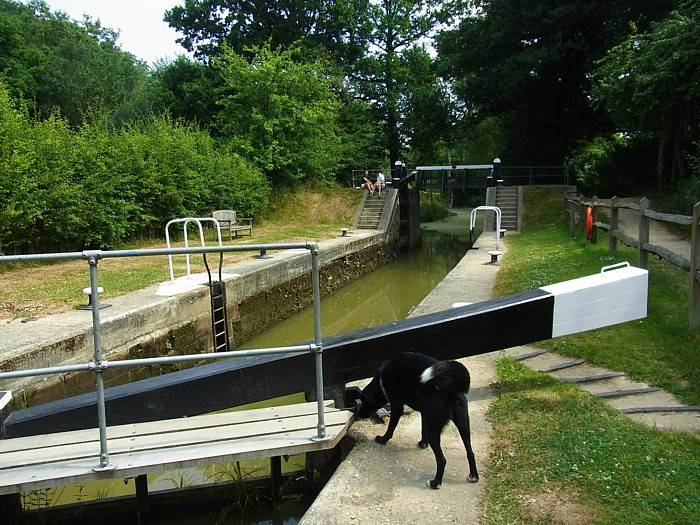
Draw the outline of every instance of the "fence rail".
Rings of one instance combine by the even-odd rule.
[[[611,256],[616,256],[618,241],[636,250],[638,254],[638,263],[641,268],[648,269],[648,254],[650,253],[689,273],[690,298],[689,303],[689,329],[700,332],[700,201],[694,205],[692,216],[664,213],[649,209],[649,199],[642,198],[638,204],[619,202],[617,197],[613,197],[607,202],[599,200],[595,196],[589,199],[582,196],[566,196],[565,201],[565,214],[569,215],[570,237],[575,238],[586,230],[586,214],[590,208],[592,229],[587,236],[591,243],[597,243],[597,229],[609,232],[609,242],[608,251]],[[691,226],[691,251],[689,259],[662,246],[651,243],[649,231],[650,220],[684,226]],[[637,237],[631,237],[618,228],[619,222],[619,209],[629,209],[639,212],[639,227]],[[601,208],[609,212],[610,222],[606,223],[598,220]]]

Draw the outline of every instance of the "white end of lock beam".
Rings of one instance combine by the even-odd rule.
[[[603,268],[601,273],[555,284],[540,288],[554,295],[554,309],[552,337],[556,337],[585,331],[633,320],[645,318],[647,314],[648,270],[628,266],[612,269],[618,266]]]

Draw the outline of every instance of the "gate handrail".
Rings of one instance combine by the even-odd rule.
[[[317,242],[249,244],[232,246],[169,248],[118,250],[87,250],[80,252],[73,252],[0,256],[0,263],[6,263],[28,261],[48,261],[82,259],[89,263],[92,298],[98,296],[97,266],[100,259],[127,257],[188,254],[221,253],[243,251],[306,249],[310,251],[311,259],[313,319],[314,329],[314,343],[303,345],[221,352],[110,361],[103,359],[102,353],[99,302],[91,301],[94,355],[89,363],[0,372],[0,379],[60,374],[68,372],[89,371],[95,373],[100,451],[99,464],[92,469],[98,472],[115,468],[110,464],[107,442],[106,407],[105,405],[103,371],[110,368],[138,366],[198,360],[204,360],[273,354],[309,352],[315,354],[316,390],[318,419],[316,435],[311,437],[312,440],[322,440],[326,435],[323,401],[323,379],[320,311],[319,246]]]

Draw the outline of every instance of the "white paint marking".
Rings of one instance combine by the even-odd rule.
[[[431,366],[423,371],[420,378],[421,383],[426,383],[432,379],[433,377],[433,367]]]
[[[634,267],[627,267],[543,287],[541,289],[555,295],[554,312],[552,333],[553,337],[576,333],[646,317],[647,313],[648,271]]]

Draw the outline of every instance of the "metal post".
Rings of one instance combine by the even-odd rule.
[[[693,206],[693,218],[691,238],[690,277],[690,297],[689,320],[689,329],[696,331],[700,331],[700,201]]]
[[[618,228],[618,224],[619,210],[617,207],[617,197],[613,196],[610,200],[610,219],[609,242],[609,256],[616,257],[617,247],[617,242],[616,231]]]
[[[648,269],[648,253],[644,249],[644,245],[649,242],[649,219],[646,215],[646,211],[649,207],[650,201],[645,197],[641,199],[639,204],[640,208],[640,212],[638,236],[638,266],[643,269]]]
[[[326,437],[324,406],[324,389],[323,376],[322,353],[321,327],[320,316],[320,302],[321,298],[320,289],[319,262],[319,253],[318,246],[314,246],[311,250],[312,264],[312,292],[314,327],[314,341],[316,346],[315,355],[316,391],[318,416],[317,433],[316,439],[320,440]]]
[[[100,442],[100,465],[92,469],[98,471],[110,470],[114,467],[109,465],[109,455],[107,441],[106,416],[104,393],[104,383],[102,373],[102,369],[100,367],[102,359],[100,325],[99,310],[99,301],[92,301],[92,315],[94,351],[93,362],[95,366],[95,373],[99,432]],[[88,255],[90,271],[90,280],[92,297],[98,297],[98,283],[97,274],[98,254],[94,253]]]

